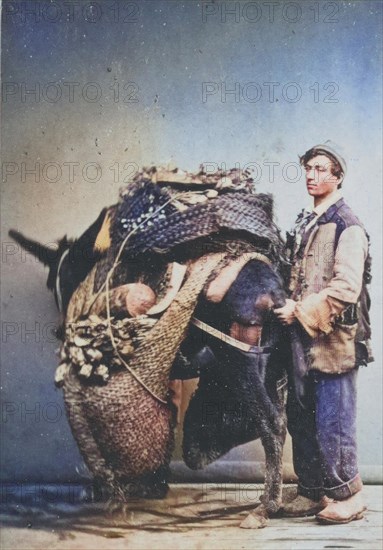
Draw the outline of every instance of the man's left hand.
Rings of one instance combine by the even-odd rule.
[[[274,310],[274,312],[283,325],[290,325],[296,320],[295,314],[295,310],[296,302],[290,299],[286,299],[286,304],[282,307]]]

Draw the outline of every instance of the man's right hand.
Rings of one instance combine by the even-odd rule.
[[[274,312],[282,324],[287,325],[291,325],[296,319],[295,312],[296,302],[290,299],[286,299],[286,304],[282,307],[274,310]]]

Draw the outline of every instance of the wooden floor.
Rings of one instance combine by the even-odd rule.
[[[271,519],[265,528],[255,530],[239,529],[238,524],[256,504],[262,491],[262,486],[245,484],[172,485],[168,497],[161,501],[142,500],[131,503],[125,513],[116,512],[112,515],[106,513],[103,505],[99,504],[70,506],[62,504],[46,505],[42,508],[32,508],[14,504],[6,509],[1,516],[2,527],[0,545],[1,550],[37,550],[45,549],[80,550],[84,549],[111,550],[148,550],[166,549],[173,550],[243,550],[268,549],[272,550],[299,549],[306,550],[340,548],[367,550],[367,549],[382,550],[382,486],[365,486],[364,493],[368,509],[364,519],[345,525],[324,526],[318,524],[314,518],[291,519],[282,517]],[[284,494],[287,499],[292,495],[293,487],[287,487]]]

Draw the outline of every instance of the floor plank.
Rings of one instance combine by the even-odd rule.
[[[213,483],[196,485],[172,485],[167,498],[161,501],[143,500],[130,503],[124,514],[120,512],[108,515],[103,504],[66,505],[57,503],[33,508],[16,504],[8,507],[1,515],[2,529],[0,543],[1,550],[40,550],[44,548],[68,550],[82,550],[94,548],[101,550],[137,549],[202,550],[308,550],[346,548],[365,550],[382,550],[382,486],[365,486],[364,492],[368,510],[362,520],[345,525],[322,526],[317,523],[314,518],[272,518],[265,529],[245,530],[238,527],[240,522],[256,504],[262,491],[262,485]],[[286,499],[291,498],[295,488],[287,487],[284,493]]]

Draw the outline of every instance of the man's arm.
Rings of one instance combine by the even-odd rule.
[[[289,325],[296,318],[313,338],[322,332],[328,334],[333,330],[332,322],[345,308],[350,303],[356,303],[359,297],[362,285],[364,266],[368,251],[368,242],[364,230],[359,226],[354,225],[344,230],[341,235],[335,252],[334,273],[326,288],[317,293],[310,294],[296,304],[290,299],[285,307],[275,311],[282,322]]]

